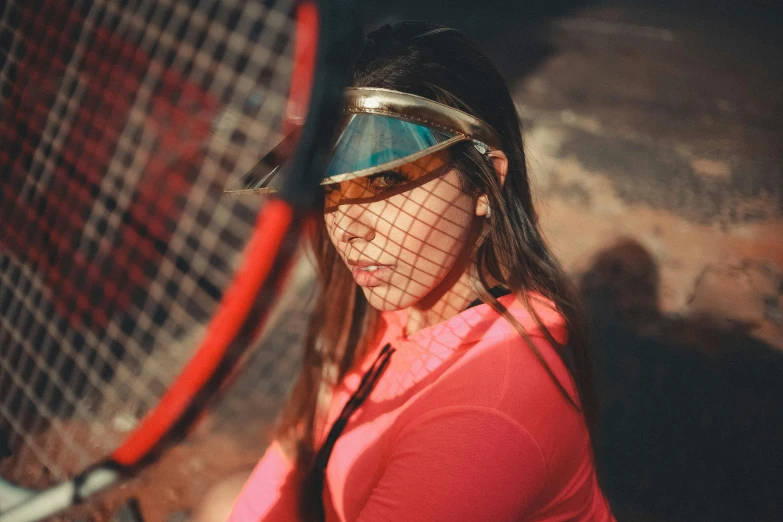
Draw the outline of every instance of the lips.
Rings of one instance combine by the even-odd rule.
[[[363,287],[373,287],[378,286],[386,282],[392,271],[391,265],[378,264],[378,262],[369,260],[349,260],[347,262],[351,269],[353,277],[358,284]]]

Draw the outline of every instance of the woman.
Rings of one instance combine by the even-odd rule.
[[[230,520],[490,521],[501,520],[613,520],[595,476],[588,429],[596,407],[582,318],[569,282],[542,239],[532,203],[518,116],[504,81],[484,55],[458,31],[417,22],[402,22],[369,34],[353,74],[353,88],[346,90],[346,120],[324,183],[324,218],[313,241],[321,285],[305,344],[304,368],[280,421],[276,439],[250,477],[234,506]]]

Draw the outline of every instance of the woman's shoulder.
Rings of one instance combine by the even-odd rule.
[[[566,320],[551,301],[538,294],[527,295],[527,304],[521,297],[510,294],[497,299],[509,313],[513,321],[501,315],[487,304],[481,305],[483,309],[477,311],[485,316],[487,324],[480,335],[473,339],[467,352],[465,378],[467,386],[482,386],[491,380],[497,384],[498,401],[502,401],[502,395],[517,394],[537,396],[542,390],[540,380],[551,380],[549,369],[559,380],[570,378],[570,374],[558,353],[558,348],[566,343],[568,336]]]
[[[569,393],[576,393],[570,374],[557,352],[557,348],[550,340],[550,336],[558,343],[564,343],[567,336],[564,318],[548,300],[534,294],[528,302],[539,318],[539,324],[528,307],[515,295],[507,295],[498,299],[522,328],[524,335],[510,322],[485,303],[468,310],[471,314],[463,320],[473,326],[462,339],[463,343],[456,361],[433,384],[421,400],[420,407],[426,408],[438,405],[468,405],[498,409],[523,422],[540,410],[542,402],[559,408],[570,406],[551,377],[547,367]]]
[[[499,297],[498,302],[506,308],[526,334],[532,337],[546,337],[546,333],[551,334],[557,342],[563,343],[567,340],[566,320],[562,313],[552,301],[538,293],[529,293],[522,296],[509,294]],[[488,304],[483,304],[483,311],[487,316],[495,318],[495,323],[485,336],[488,340],[493,337],[509,337],[513,338],[520,337],[520,333],[514,325],[491,308]]]
[[[564,390],[572,400],[579,404],[578,392],[570,373],[554,345],[523,304],[511,296],[504,296],[500,301],[522,326],[527,336],[527,340],[505,319],[498,316],[498,322],[489,326],[483,335],[473,343],[462,347],[460,359],[427,388],[399,419],[399,427],[409,423],[413,425],[446,409],[454,416],[463,410],[474,420],[482,415],[490,422],[500,416],[515,424],[535,442],[547,463],[553,470],[575,465],[588,455],[589,437],[582,414],[563,393]],[[566,340],[565,319],[543,301],[534,302],[542,323],[559,344]],[[564,445],[571,448],[570,452],[563,451]]]

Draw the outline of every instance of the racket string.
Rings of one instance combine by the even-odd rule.
[[[0,262],[10,265],[0,276],[0,429],[7,433],[14,455],[0,462],[0,476],[25,485],[44,486],[94,461],[94,453],[107,454],[159,399],[203,335],[204,327],[232,277],[262,201],[220,198],[224,184],[248,170],[279,137],[292,66],[293,2],[222,2],[144,1],[133,3],[95,0],[80,8],[46,1],[38,11],[20,1],[9,1],[0,15],[0,33],[13,35],[2,49],[0,159],[12,168],[0,191],[2,220],[12,225],[0,232]]]

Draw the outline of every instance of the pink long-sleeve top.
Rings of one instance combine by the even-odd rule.
[[[324,500],[327,521],[395,522],[478,521],[614,521],[611,511],[597,483],[589,437],[583,417],[564,397],[514,327],[485,303],[466,310],[445,321],[405,336],[405,311],[384,313],[385,328],[377,344],[334,390],[321,441],[386,342],[397,348],[387,369],[363,405],[354,414],[335,445],[326,470]],[[229,522],[296,521],[296,487],[292,478],[292,465],[274,442],[256,467],[235,503]],[[570,374],[523,305],[512,294],[498,298],[527,331],[556,376],[572,397],[578,396]],[[567,338],[563,318],[542,299],[534,301],[538,313],[558,342]]]

